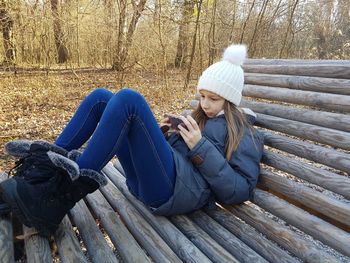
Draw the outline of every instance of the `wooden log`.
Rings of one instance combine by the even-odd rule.
[[[343,113],[347,112],[348,114],[350,111],[350,96],[344,95],[306,91],[296,90],[284,88],[280,88],[264,86],[250,85],[245,85],[242,94],[244,96],[275,101],[287,102],[300,105],[304,105],[324,109],[338,111]]]
[[[60,225],[54,236],[55,240],[57,246],[60,259],[62,263],[72,263],[77,262],[86,263],[88,262],[80,247],[79,242],[75,234],[72,229],[72,226],[67,216],[65,216]]]
[[[103,227],[107,233],[117,250],[121,257],[123,261],[127,263],[140,262],[151,262],[151,261],[127,229],[125,225],[106,200],[100,192],[97,191],[92,194],[87,196],[86,198],[88,202],[101,222]]]
[[[287,227],[276,222],[270,218],[265,214],[257,209],[253,208],[251,204],[241,204],[243,205],[230,206],[226,206],[227,209],[235,215],[243,220],[268,237],[269,239],[274,241],[282,247],[289,251],[293,254],[298,257],[302,260],[306,262],[312,262],[317,263],[321,262],[325,263],[327,262],[331,263],[336,262],[340,262],[337,258],[323,251],[323,249],[318,247],[312,242],[306,240],[296,233],[287,228]]]
[[[255,262],[269,262],[266,260],[249,247],[243,242],[238,238],[202,211],[198,210],[193,213],[189,214],[189,218],[193,221],[198,225],[215,240],[219,244],[234,256],[240,262],[248,262],[246,263]]]
[[[319,218],[306,212],[303,210],[265,191],[256,188],[253,202],[271,213],[315,238],[319,240],[347,256],[350,256],[350,234]]]
[[[153,260],[160,263],[165,262],[182,262],[158,234],[140,214],[126,199],[125,197],[114,184],[110,182],[106,186],[101,189],[101,191],[106,198],[114,209],[118,212],[127,226],[129,230],[142,247],[146,250]]]
[[[92,262],[96,263],[103,262],[119,262],[115,255],[113,254],[112,250],[107,243],[104,237],[97,226],[95,221],[85,203],[84,200],[80,200],[70,212],[71,217],[75,224],[79,228],[79,233],[86,247]]]
[[[129,192],[126,186],[125,181],[124,175],[122,174],[122,168],[118,160],[114,165],[120,169],[121,169],[120,173],[117,171],[109,164],[104,168],[104,170],[110,179],[139,212],[147,221],[159,234],[178,256],[182,260],[185,262],[196,262],[200,263],[211,262],[200,250],[169,221],[166,217],[158,216],[153,215],[148,209]]]
[[[13,239],[13,235],[12,220],[10,215],[4,215],[0,216],[0,258],[2,262],[14,262],[14,252]]]
[[[350,116],[348,115],[328,112],[322,111],[318,111],[300,108],[289,107],[271,103],[266,103],[254,101],[243,99],[241,102],[240,107],[245,107],[249,108],[257,113],[261,113],[266,115],[270,115],[297,121],[329,128],[343,131],[350,132]]]
[[[327,189],[344,196],[350,200],[350,178],[333,173],[326,170],[315,167],[294,159],[278,154],[265,150],[263,156],[262,162],[277,169],[284,171],[293,175],[299,178],[320,186]]]
[[[14,262],[14,252],[13,239],[13,235],[12,220],[11,215],[2,215],[4,216],[0,216],[0,261],[5,262]],[[6,173],[1,173],[0,171],[0,182],[7,179],[8,177]]]
[[[265,144],[272,147],[291,153],[310,160],[324,164],[329,166],[346,172],[350,175],[350,156],[341,152],[312,144],[307,142],[291,139],[286,137],[260,130],[260,132],[264,135],[265,139]],[[343,130],[341,129],[348,130],[349,128],[349,124],[347,115],[336,114],[330,113],[329,117],[335,117],[335,122],[339,122],[335,129]],[[190,106],[194,106],[195,108],[198,103],[197,99],[190,102]],[[243,103],[242,106],[250,108],[250,105]],[[332,119],[327,117],[329,126]],[[258,112],[258,108],[252,107],[253,110]],[[339,117],[341,116],[347,116],[345,117]]]
[[[245,64],[262,65],[301,65],[305,64],[314,65],[320,64],[325,65],[348,65],[350,62],[350,60],[331,60],[301,59],[252,59],[250,58],[245,61]]]
[[[24,240],[25,246],[26,258],[28,263],[48,263],[53,262],[53,260],[51,254],[51,249],[47,238],[45,238],[36,234],[30,234],[36,231],[34,228],[29,228],[25,226],[23,226],[23,230],[25,238]]]
[[[292,135],[297,136],[301,138],[310,140],[347,150],[350,150],[350,133],[340,131],[328,128],[324,128],[319,126],[313,125],[285,119],[268,115],[257,113],[257,119],[255,125],[272,130],[281,132]]]
[[[265,258],[270,262],[289,263],[300,262],[288,254],[285,250],[283,250],[274,243],[259,233],[255,229],[226,210],[222,208],[220,208],[216,205],[217,206],[209,208],[207,207],[205,208],[205,212],[240,239],[245,242],[248,246],[252,248]]]
[[[171,221],[194,243],[197,247],[207,255],[209,259],[216,263],[227,262],[240,262],[228,252],[197,225],[190,220],[187,216],[181,215],[171,216]]]
[[[320,64],[314,65],[302,65],[304,64],[296,65],[243,65],[244,71],[248,73],[256,73],[273,74],[292,75],[309,76],[329,78],[335,78],[350,79],[350,63],[345,63],[347,64],[339,65]]]
[[[309,77],[304,76],[282,75],[276,75],[253,73],[245,73],[244,76],[245,80],[245,84],[257,85],[264,86],[268,86],[301,90],[306,90],[316,92],[320,92],[346,95],[350,95],[350,79],[335,79],[331,78]]]
[[[300,183],[295,182],[266,170],[262,169],[260,176],[260,184],[263,186],[283,194],[284,195],[303,204],[304,205],[313,209],[345,225],[350,226],[350,205],[344,202],[326,196],[321,193],[306,186]]]
[[[269,146],[310,160],[316,162],[344,171],[350,174],[350,155],[341,152],[316,145],[306,142],[293,139],[283,136],[264,131],[260,131],[264,137],[264,143]]]

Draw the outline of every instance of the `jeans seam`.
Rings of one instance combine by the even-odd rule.
[[[69,145],[75,138],[79,133],[80,132],[82,128],[85,124],[88,118],[93,110],[98,104],[103,103],[107,104],[107,103],[103,101],[99,101],[95,103],[91,108],[87,115],[86,115],[84,120],[78,130],[71,138],[68,142],[67,145]]]
[[[152,150],[154,154],[155,155],[159,165],[160,165],[163,175],[164,176],[166,177],[168,184],[168,185],[173,187],[173,185],[170,181],[169,177],[168,177],[163,164],[161,160],[154,144],[153,141],[150,136],[147,129],[144,125],[143,121],[137,116],[134,116],[137,118],[135,118],[141,125],[141,126],[145,133],[148,140],[152,147]]]
[[[113,157],[115,150],[119,144],[120,140],[124,134],[128,125],[129,125],[130,120],[128,118],[124,125],[121,131],[117,140],[112,149],[107,156],[107,157],[103,163],[104,164],[108,159],[108,161]]]

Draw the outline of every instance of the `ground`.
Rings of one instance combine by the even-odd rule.
[[[190,87],[184,89],[184,73],[179,71],[167,72],[170,77],[165,83],[165,79],[150,72],[129,72],[122,74],[115,71],[105,70],[70,71],[46,73],[34,71],[22,72],[17,74],[6,72],[0,73],[0,92],[1,96],[0,105],[0,171],[8,171],[13,165],[13,158],[4,154],[3,147],[6,142],[16,139],[43,139],[51,142],[55,140],[67,123],[84,97],[97,87],[105,87],[115,93],[123,87],[130,87],[140,92],[147,100],[158,121],[160,121],[163,114],[168,113],[180,114],[184,109],[188,108],[189,101],[194,98],[195,90],[195,80]]]

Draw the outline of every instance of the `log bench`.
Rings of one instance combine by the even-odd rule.
[[[273,60],[251,59],[244,65],[246,85],[243,92],[244,98],[240,107],[252,109],[257,116],[256,127],[264,134],[265,146],[260,178],[252,200],[239,205],[206,207],[190,214],[166,218],[153,215],[127,191],[121,165],[117,162],[108,164],[103,170],[109,179],[108,185],[79,202],[64,219],[54,237],[49,240],[30,233],[34,230],[23,227],[23,233],[14,233],[16,220],[9,215],[0,218],[0,262],[15,262],[14,247],[21,243],[28,262],[201,262],[350,262],[350,72],[350,61],[288,60]],[[195,108],[199,101],[193,100],[190,105]],[[16,241],[19,234],[25,241]]]

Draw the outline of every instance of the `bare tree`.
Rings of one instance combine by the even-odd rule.
[[[279,58],[282,58],[283,52],[286,45],[288,36],[291,30],[291,26],[292,28],[294,14],[299,1],[300,0],[294,0],[292,4],[289,9],[289,14],[287,22],[287,28],[284,36],[282,41],[282,46],[279,53]]]
[[[137,23],[145,7],[147,0],[140,0],[138,5],[135,0],[132,0],[133,14],[127,30],[126,36],[124,38],[124,27],[126,15],[126,0],[119,0],[120,8],[120,16],[118,30],[118,40],[116,56],[112,66],[113,69],[120,71],[124,69],[125,64],[129,49],[132,45],[133,35],[135,31]]]
[[[250,7],[247,17],[244,22],[243,25],[241,32],[241,34],[240,38],[239,43],[242,43],[243,41],[245,30],[250,17],[255,4],[255,0],[253,0],[253,1]]]
[[[215,28],[216,20],[217,1],[213,0],[212,14],[209,32],[208,34],[209,46],[209,55],[208,66],[212,64],[215,56],[216,54],[216,49],[215,36],[215,32],[216,26]]]
[[[193,0],[184,0],[182,7],[182,18],[179,25],[179,34],[177,44],[177,50],[175,58],[175,66],[176,68],[180,68],[184,66],[184,65],[188,63],[188,49],[190,38],[189,30],[190,26],[191,16],[193,12]]]
[[[269,0],[264,0],[255,24],[253,34],[250,40],[248,49],[250,53],[250,54],[253,58],[255,51],[255,42],[256,36],[258,32],[259,27],[261,24],[265,14],[266,8],[268,4]]]
[[[196,4],[197,11],[197,15],[195,27],[194,34],[193,33],[192,48],[191,53],[190,60],[189,64],[185,81],[184,89],[185,89],[189,86],[188,85],[190,79],[192,67],[192,63],[193,63],[196,46],[197,35],[199,24],[200,15],[202,6],[202,1],[204,0],[198,0],[198,1]]]
[[[3,43],[5,52],[5,56],[4,63],[7,64],[13,63],[13,62],[15,58],[15,49],[12,38],[13,38],[13,21],[8,11],[8,8],[6,4],[7,2],[2,0],[1,2],[0,0],[0,21],[2,29],[3,39]]]
[[[237,1],[235,0],[234,0],[233,4],[232,19],[232,24],[230,25],[231,29],[229,34],[229,38],[228,42],[231,43],[233,39],[234,33],[234,29],[236,22],[237,5]]]
[[[68,51],[64,42],[64,35],[62,30],[61,23],[58,11],[58,0],[51,0],[51,7],[53,18],[53,26],[55,42],[56,47],[58,56],[58,63],[65,63],[68,59]]]

